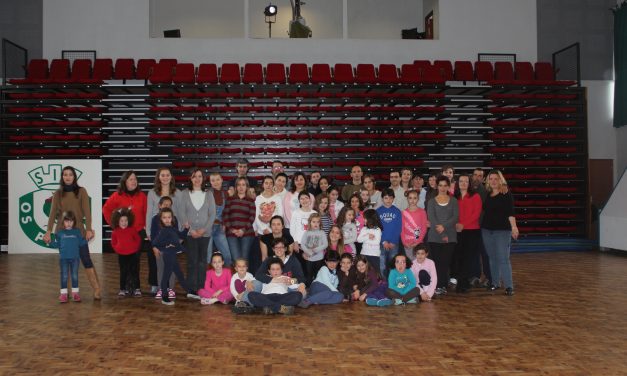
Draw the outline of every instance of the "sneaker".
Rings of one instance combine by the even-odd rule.
[[[78,292],[74,292],[76,293],[72,293],[72,300],[75,302],[81,302],[81,298]]]
[[[377,306],[378,300],[375,298],[367,298],[366,300],[366,304],[370,306]]]
[[[492,286],[489,286],[485,289],[489,292],[493,292],[498,289],[498,287],[494,285],[490,285]]]
[[[457,279],[455,278],[450,278],[449,280],[449,284],[456,285],[457,285]]]
[[[377,299],[376,305],[380,307],[390,306],[392,303],[392,301],[390,299],[386,298],[378,300]]]
[[[413,298],[409,300],[406,302],[409,304],[417,304],[418,302],[417,298]]]
[[[279,311],[279,313],[286,315],[293,315],[294,313],[294,306],[289,306],[281,305]]]
[[[127,295],[127,291],[125,290],[119,290],[118,294],[116,295],[119,297],[125,297]]]
[[[312,304],[311,302],[305,299],[303,299],[298,305],[298,307],[303,308],[305,309],[310,307]]]
[[[440,288],[436,288],[435,293],[435,295],[444,295],[448,292],[447,291],[445,288],[441,287]]]
[[[263,307],[262,312],[265,315],[273,315],[274,313],[271,308],[272,307],[265,306],[267,307]]]
[[[133,297],[142,297],[142,293],[140,289],[135,289],[133,293]]]
[[[201,300],[200,296],[197,295],[195,291],[189,291],[186,296],[189,299]]]
[[[513,288],[509,287],[505,289],[505,295],[510,296],[514,295],[514,291]]]
[[[161,289],[157,290],[157,291],[155,295],[155,299],[162,299],[162,290]]]
[[[172,289],[168,289],[168,297],[171,299],[176,299],[176,294],[174,290]]]
[[[200,302],[202,306],[203,305],[208,305],[213,304],[212,299],[208,298],[201,298]]]
[[[62,303],[67,303],[68,301],[68,294],[60,294],[59,298],[59,302]]]
[[[253,309],[253,307],[243,301],[239,301],[233,306],[232,311],[233,313],[238,314],[244,314],[251,313]]]
[[[394,305],[402,305],[404,304],[402,300],[400,299],[394,299]]]
[[[167,296],[164,295],[162,298],[161,302],[162,304],[170,306],[175,304],[174,302],[170,300]]]

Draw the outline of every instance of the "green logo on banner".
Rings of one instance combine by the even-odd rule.
[[[46,231],[48,220],[51,214],[52,199],[54,192],[58,189],[63,167],[61,164],[47,164],[49,165],[40,166],[32,170],[27,173],[31,180],[38,189],[29,193],[22,195],[19,199],[19,220],[20,226],[25,235],[35,243],[40,246],[49,248],[43,240],[43,237]],[[76,170],[77,175],[77,179],[82,175],[82,171]]]

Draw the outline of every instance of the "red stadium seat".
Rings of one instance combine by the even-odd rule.
[[[294,63],[290,65],[289,70],[288,82],[291,84],[305,84],[309,83],[309,74],[307,65],[303,63]],[[330,81],[330,72],[329,74],[329,83]],[[319,83],[321,82],[316,82]]]
[[[120,59],[116,59],[113,78],[117,80],[121,80],[134,79],[135,77],[135,70],[134,59],[122,58]]]
[[[520,83],[527,84],[531,84],[534,79],[533,65],[529,62],[515,62],[515,80]]]
[[[495,63],[495,67],[494,80],[492,80],[492,84],[509,85],[514,82],[514,73],[512,65],[510,62],[500,61]]]
[[[418,68],[420,76],[421,76],[425,73],[423,72],[428,68],[432,66],[431,62],[428,60],[416,60],[412,63]]]
[[[535,79],[539,81],[546,81],[548,82],[555,81],[555,73],[551,64],[547,62],[535,62]]]
[[[152,72],[149,77],[149,82],[152,84],[168,84],[172,83],[173,73],[173,69],[172,65],[168,62],[164,63],[160,62],[153,67]]]
[[[51,63],[50,68],[49,81],[56,83],[68,83],[70,78],[70,63],[68,59],[54,59]]]
[[[195,84],[195,69],[194,64],[188,63],[180,63],[175,66],[174,71],[174,75],[171,80],[176,84]]]
[[[269,63],[266,68],[266,75],[265,82],[269,84],[286,84],[286,79],[285,68],[284,64],[276,63]]]
[[[356,73],[355,82],[363,84],[373,84],[377,82],[376,74],[375,69],[373,64],[358,64],[356,69]]]
[[[154,59],[139,59],[137,64],[136,77],[138,79],[143,80],[147,80],[151,74],[153,69],[156,64],[156,60]]]
[[[491,62],[487,61],[475,61],[475,74],[478,81],[490,81],[494,79],[494,71]]]
[[[379,71],[378,82],[384,84],[396,84],[400,82],[397,69],[395,64],[379,64]]]
[[[200,64],[198,70],[197,82],[200,84],[218,84],[218,75],[217,68],[216,64]]]
[[[401,83],[406,84],[419,84],[421,79],[421,75],[419,66],[414,64],[403,64],[401,67],[401,75],[400,79]]]
[[[93,73],[92,75],[93,79],[104,80],[108,80],[112,79],[113,75],[113,63],[112,59],[96,59],[93,66]]]
[[[239,64],[235,63],[223,63],[220,70],[220,75],[219,82],[222,84],[239,84],[241,81],[240,69]]]
[[[352,66],[349,64],[339,63],[334,65],[334,71],[333,82],[337,84],[351,84],[355,82]]]
[[[86,84],[91,83],[92,68],[92,64],[90,59],[77,59],[73,61],[71,73],[70,80],[75,83],[81,83]]]
[[[472,64],[470,61],[456,61],[455,64],[454,79],[458,81],[474,81],[475,79]]]
[[[451,62],[447,60],[436,60],[432,63],[434,67],[440,70],[440,75],[445,81],[449,81],[453,79],[453,68]]]
[[[243,76],[243,83],[248,84],[263,84],[263,68],[261,64],[257,63],[248,63],[244,65]]]
[[[26,78],[22,79],[15,79],[9,80],[10,83],[15,84],[32,84],[41,83],[48,78],[49,74],[48,63],[48,59],[31,59],[28,64],[26,74]]]
[[[313,64],[311,71],[311,83],[316,84],[330,84],[332,81],[330,68],[328,64]]]
[[[444,73],[441,68],[430,65],[424,69],[422,75],[421,79],[421,83],[428,84],[443,84],[445,81]]]

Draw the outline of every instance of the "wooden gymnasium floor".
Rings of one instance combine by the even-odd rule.
[[[167,307],[150,297],[120,299],[116,297],[118,272],[116,255],[94,255],[94,261],[105,286],[105,296],[101,302],[92,302],[91,292],[81,267],[80,282],[84,302],[61,305],[57,302],[58,265],[56,255],[0,255],[0,374],[139,374],[162,375],[178,374],[247,375],[267,374],[422,375],[614,375],[627,373],[627,257],[612,254],[563,252],[513,255],[514,278],[517,288],[514,298],[476,290],[464,296],[451,293],[442,299],[416,306],[377,308],[356,304],[298,309],[295,316],[234,316],[226,306],[201,306],[198,302],[180,298],[174,307]]]

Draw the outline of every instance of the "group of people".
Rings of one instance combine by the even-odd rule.
[[[509,255],[511,239],[518,237],[512,195],[500,170],[490,171],[484,182],[484,171],[478,167],[471,175],[455,175],[452,165],[443,165],[440,173],[424,178],[408,169],[390,171],[390,186],[377,191],[373,175],[364,175],[360,165],[352,166],[350,183],[340,187],[316,170],[308,177],[297,171],[289,180],[280,161],[273,162],[272,174],[264,177],[260,186],[247,176],[248,162],[243,158],[237,162],[237,177],[226,185],[220,173],[214,171],[207,178],[202,169],[191,170],[185,190],[176,189],[171,169],[163,166],[156,171],[153,188],[146,193],[140,189],[136,175],[132,170],[124,173],[117,188],[103,206],[103,216],[112,229],[111,246],[118,255],[120,271],[119,296],[142,296],[139,274],[141,250],[148,252],[148,279],[151,294],[169,306],[176,300],[175,277],[191,299],[199,299],[202,304],[235,302],[234,312],[245,313],[258,306],[266,313],[291,313],[296,305],[305,308],[313,304],[333,304],[348,301],[363,301],[370,305],[381,306],[429,301],[435,295],[446,294],[450,285],[462,293],[481,286],[493,291],[503,286],[507,295],[514,293]],[[71,270],[72,300],[79,301],[77,270],[79,258],[84,265],[96,299],[100,298],[99,281],[89,257],[88,241],[93,235],[87,192],[78,184],[75,170],[68,166],[63,169],[60,187],[53,196],[51,214],[44,240],[55,246],[61,249],[61,302],[68,302],[67,279]],[[187,253],[186,275],[181,271],[176,254]]]

